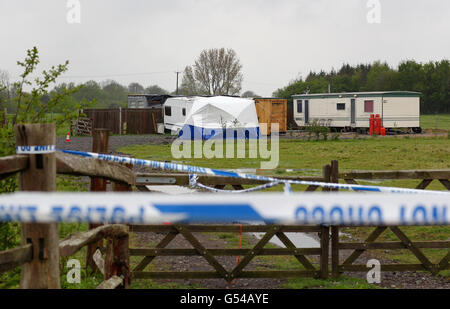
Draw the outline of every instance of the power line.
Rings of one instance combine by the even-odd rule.
[[[150,72],[132,73],[122,73],[103,75],[70,75],[57,77],[62,79],[75,78],[105,78],[116,77],[131,76],[146,75],[161,74],[165,74],[173,72],[171,71],[158,71],[154,72]],[[20,78],[20,76],[14,76],[11,78]],[[31,78],[35,78],[39,76],[30,76]]]

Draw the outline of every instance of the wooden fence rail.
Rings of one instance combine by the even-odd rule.
[[[350,184],[358,184],[354,179],[361,180],[385,180],[414,179],[418,179],[422,180],[416,187],[416,189],[426,189],[434,180],[438,181],[448,190],[450,190],[450,169],[444,169],[442,170],[411,170],[389,171],[355,171],[343,173],[339,173],[339,178]]]
[[[33,249],[32,244],[27,244],[13,249],[7,250],[0,252],[0,274],[15,268],[31,261],[33,256]]]

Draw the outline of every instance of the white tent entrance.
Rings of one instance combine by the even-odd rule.
[[[212,139],[250,139],[259,138],[259,126],[254,100],[231,97],[218,96],[216,97],[203,97],[195,99],[179,134],[180,139],[201,139],[205,140]]]

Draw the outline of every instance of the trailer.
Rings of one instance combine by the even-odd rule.
[[[329,127],[333,129],[344,131],[352,131],[367,132],[369,128],[370,115],[380,115],[383,126],[387,129],[406,128],[416,133],[421,133],[420,122],[420,93],[409,91],[379,91],[377,92],[330,93],[312,94],[297,94],[292,96],[294,105],[293,112],[295,121],[298,126],[303,127],[316,123],[317,125]]]
[[[165,130],[176,134],[181,130],[186,120],[186,117],[190,111],[192,107],[194,101],[200,97],[193,96],[191,97],[174,97],[168,98],[165,102],[163,106],[164,124]]]

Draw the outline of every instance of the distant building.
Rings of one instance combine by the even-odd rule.
[[[169,95],[146,94],[132,94],[128,95],[128,108],[155,108],[162,109],[163,105],[167,99],[173,96]]]

